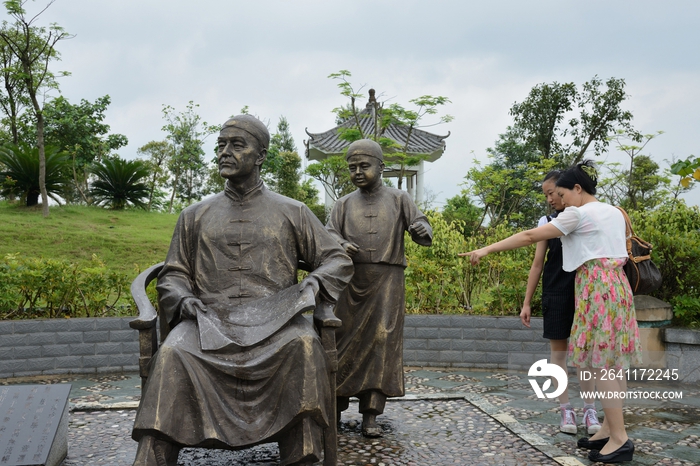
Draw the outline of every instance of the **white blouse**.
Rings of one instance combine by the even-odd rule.
[[[550,223],[562,232],[563,266],[564,271],[573,271],[589,260],[603,258],[627,258],[626,241],[626,229],[624,217],[618,209],[608,204],[600,202],[590,202],[580,207],[568,207],[554,219]]]

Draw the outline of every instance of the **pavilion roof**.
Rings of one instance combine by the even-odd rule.
[[[307,130],[309,139],[306,143],[306,157],[313,160],[320,160],[332,155],[341,155],[350,142],[339,138],[339,129],[355,127],[355,122],[350,119],[337,126],[322,133],[311,133]],[[442,136],[433,134],[426,131],[414,128],[409,143],[408,154],[425,155],[427,160],[433,162],[441,156],[446,147],[445,140],[449,135]],[[403,146],[408,136],[408,126],[391,123],[381,136],[392,139]],[[365,108],[359,114],[360,126],[364,134],[369,135],[374,133],[374,124],[370,108]]]

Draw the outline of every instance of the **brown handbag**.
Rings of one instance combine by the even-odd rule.
[[[634,234],[629,216],[624,209],[617,207],[624,216],[626,224],[626,246],[629,258],[628,262],[623,266],[634,295],[641,295],[648,294],[658,289],[662,283],[662,277],[660,271],[652,261],[650,255],[653,248],[652,244],[645,241]]]

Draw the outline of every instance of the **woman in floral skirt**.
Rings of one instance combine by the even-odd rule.
[[[626,392],[626,380],[621,378],[625,372],[620,370],[641,362],[641,350],[631,288],[622,267],[627,260],[625,220],[619,209],[596,200],[597,173],[591,161],[584,161],[562,173],[556,183],[557,191],[567,209],[546,225],[519,233],[478,250],[460,254],[469,257],[472,264],[478,264],[481,258],[490,253],[514,249],[561,236],[563,252],[563,270],[576,272],[575,287],[576,295],[574,320],[568,347],[569,364],[583,370],[595,373],[596,387],[603,392]],[[605,417],[601,428],[593,437],[580,439],[579,446],[591,449],[589,460],[605,463],[629,461],[633,458],[634,447],[625,430],[621,397],[602,400]]]

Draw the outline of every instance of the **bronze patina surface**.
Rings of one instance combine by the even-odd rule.
[[[337,377],[338,410],[347,409],[349,396],[357,396],[360,400],[360,411],[363,415],[363,433],[369,437],[381,436],[381,429],[376,423],[376,416],[383,413],[386,397],[404,396],[403,363],[403,338],[405,291],[404,271],[406,264],[404,249],[404,233],[408,230],[414,242],[424,246],[432,245],[432,229],[426,217],[417,207],[407,192],[384,186],[381,175],[384,167],[382,149],[375,141],[361,140],[352,143],[348,148],[347,159],[352,182],[358,187],[356,191],[338,200],[331,213],[327,228],[353,259],[355,272],[350,283],[341,295],[336,306],[336,315],[343,323],[337,333],[339,367]]]
[[[317,333],[301,313],[316,301],[335,302],[352,275],[353,267],[349,257],[304,204],[269,191],[260,180],[259,170],[266,157],[269,134],[263,124],[254,117],[242,114],[224,123],[218,141],[219,171],[227,180],[225,191],[185,209],[179,217],[157,287],[161,316],[173,327],[153,359],[131,436],[140,442],[134,465],[176,464],[178,451],[183,445],[233,449],[274,441],[279,442],[281,464],[308,464],[319,459],[322,429],[334,419],[331,384],[327,376],[329,361]],[[301,284],[297,285],[297,269],[300,259],[313,269]]]

